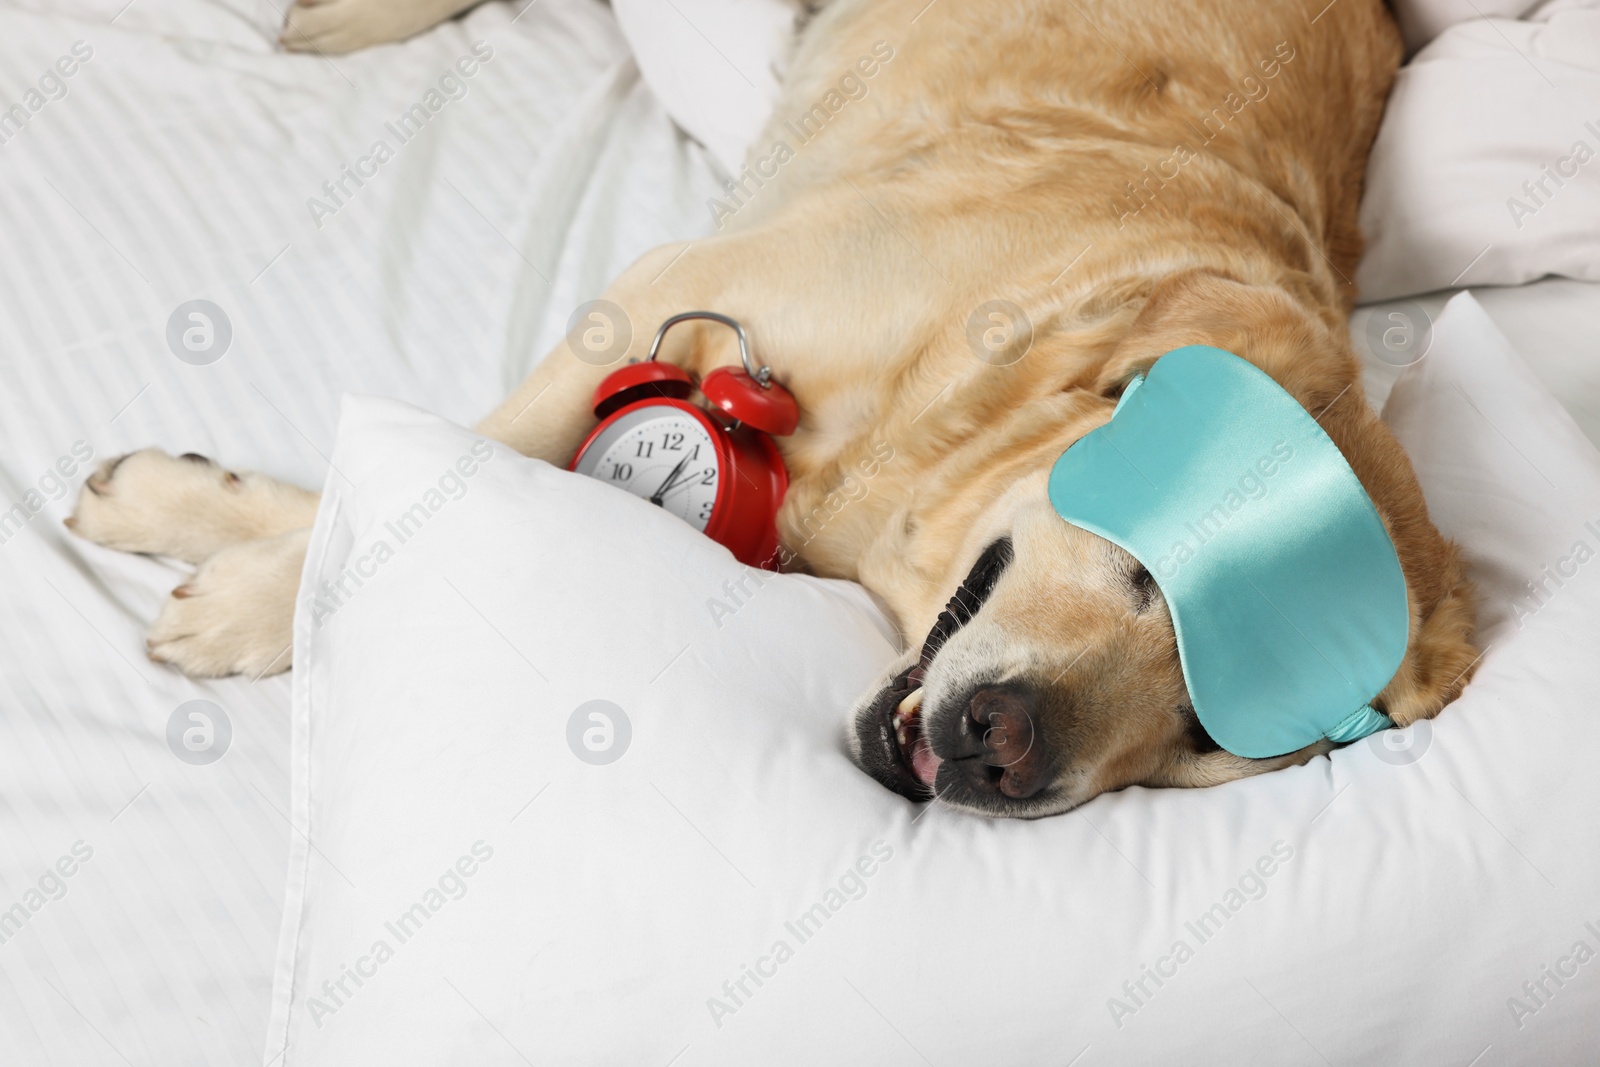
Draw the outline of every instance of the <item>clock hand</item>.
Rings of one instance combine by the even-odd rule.
[[[664,498],[680,493],[696,484],[696,479],[702,476],[698,473],[679,482],[670,488],[668,492],[662,494]]]
[[[685,455],[672,470],[667,478],[649,498],[652,503],[658,506],[662,505],[664,496],[668,489],[674,484],[689,458]]]

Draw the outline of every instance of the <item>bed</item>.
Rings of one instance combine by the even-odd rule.
[[[592,3],[493,4],[392,54],[319,59],[274,54],[255,5],[200,2],[6,7],[0,16],[7,105],[82,39],[93,52],[4,152],[4,389],[0,391],[0,485],[9,505],[40,485],[80,440],[96,461],[148,443],[216,455],[311,486],[321,482],[342,391],[400,396],[467,423],[489,409],[566,328],[565,315],[648,247],[707,226],[702,199],[716,179],[699,149],[673,127],[642,85],[608,9]],[[0,545],[8,607],[3,614],[0,894],[9,909],[79,839],[93,852],[64,893],[0,944],[0,1062],[37,1064],[254,1062],[262,1051],[289,841],[287,677],[196,683],[154,666],[142,656],[142,628],[179,573],[166,563],[96,552],[61,529],[72,496],[47,483],[48,505]],[[170,311],[195,297],[216,302],[233,321],[232,351],[210,367],[176,361],[163,338]],[[201,697],[225,708],[234,733],[227,758],[205,768],[176,761],[162,738],[175,707]],[[384,129],[482,39],[494,52],[421,143],[403,145]],[[305,205],[384,136],[398,149],[384,175],[316,224]],[[374,254],[393,266],[380,276],[362,266]]]
[[[324,482],[344,393],[392,396],[464,425],[489,409],[568,328],[567,314],[648,247],[709,231],[724,166],[657,102],[610,7],[588,0],[490,3],[405,45],[348,57],[284,56],[269,45],[278,11],[246,0],[175,0],[164,4],[76,1],[0,4],[0,108],[23,103],[26,123],[0,128],[0,361],[0,503],[22,502],[25,511],[0,529],[0,953],[0,1062],[25,1065],[296,1063],[268,1034],[290,856],[313,849],[290,795],[292,677],[190,681],[143,658],[142,631],[184,569],[167,561],[114,554],[73,539],[59,525],[86,470],[103,458],[148,445],[209,454],[309,486]],[[1480,303],[1591,440],[1600,440],[1600,379],[1592,360],[1600,325],[1600,283],[1553,277],[1520,286],[1472,286]],[[210,362],[178,359],[169,319],[195,299],[221,308],[231,329],[227,350]],[[1481,947],[1461,929],[1462,966],[1501,966],[1507,998],[1553,954],[1545,943]],[[181,739],[193,701],[205,701],[227,750],[211,763],[184,759]],[[1450,291],[1360,308],[1353,328],[1414,306],[1435,317]],[[1600,976],[1587,970],[1560,1008],[1593,1016]],[[1368,390],[1380,402],[1402,368],[1370,352]],[[1584,850],[1594,806],[1549,812]],[[1484,1062],[1541,1062],[1538,1042],[1477,1053]],[[1558,870],[1567,887],[1596,887],[1594,864],[1573,859]],[[430,93],[443,99],[422,130],[403,117]],[[1461,1005],[1463,1013],[1507,1010],[1495,1000]],[[902,1048],[873,1062],[921,1062]],[[1318,1062],[1297,1045],[1279,1062]],[[1517,860],[1499,853],[1481,861],[1489,870]],[[1060,1049],[1063,1064],[1091,1050]]]

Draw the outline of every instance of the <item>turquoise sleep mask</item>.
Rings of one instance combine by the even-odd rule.
[[[1080,439],[1058,458],[1048,482],[1049,501],[1065,520],[1123,547],[1150,571],[1170,610],[1189,696],[1200,722],[1222,748],[1242,757],[1263,758],[1295,751],[1322,738],[1347,743],[1394,724],[1368,703],[1392,680],[1406,651],[1409,619],[1405,582],[1393,543],[1355,473],[1315,420],[1269,376],[1238,356],[1204,345],[1170,351],[1126,389],[1109,423]]]

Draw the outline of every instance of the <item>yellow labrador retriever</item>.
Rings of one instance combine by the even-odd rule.
[[[850,749],[863,769],[902,794],[993,815],[1040,817],[1127,785],[1204,786],[1311,759],[1326,742],[1269,761],[1237,758],[1214,745],[1190,709],[1166,604],[1148,572],[1121,549],[1061,520],[1045,495],[1048,470],[1067,446],[1108,419],[1123,385],[1169,349],[1208,343],[1246,357],[1290,392],[1338,444],[1379,509],[1399,552],[1411,604],[1408,654],[1376,704],[1401,726],[1437,714],[1462,688],[1473,663],[1471,594],[1455,549],[1433,528],[1408,459],[1365,401],[1347,327],[1361,242],[1356,220],[1364,164],[1402,48],[1380,0],[1245,0],[1207,3],[1088,0],[835,0],[806,27],[778,113],[718,205],[715,235],[648,253],[604,294],[639,325],[694,308],[739,318],[804,412],[800,431],[782,443],[793,481],[779,527],[800,568],[861,581],[890,606],[911,647],[852,713]],[[312,494],[199,458],[145,451],[108,463],[89,480],[71,521],[79,534],[114,548],[176,556],[199,565],[152,626],[149,655],[196,676],[285,669],[297,578],[316,502]],[[589,397],[608,370],[561,344],[479,428],[523,453],[565,465],[592,422]],[[726,331],[682,329],[663,354],[697,375],[739,359]],[[639,358],[651,331],[638,329],[627,357]]]

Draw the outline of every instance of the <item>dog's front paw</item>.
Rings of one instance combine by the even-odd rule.
[[[170,665],[193,677],[216,677],[239,673],[258,677],[290,668],[294,600],[311,531],[298,530],[273,538],[251,541],[225,548],[206,560],[190,580],[176,588],[148,634],[146,651],[152,660]]]
[[[381,44],[404,40],[436,25],[472,5],[478,0],[300,0],[290,9],[279,44],[289,51],[342,54]]]
[[[314,519],[317,495],[258,474],[232,472],[195,453],[175,458],[158,449],[147,449],[107,461],[86,481],[67,527],[90,541],[122,551],[164,555],[195,563],[230,545],[309,526]]]

